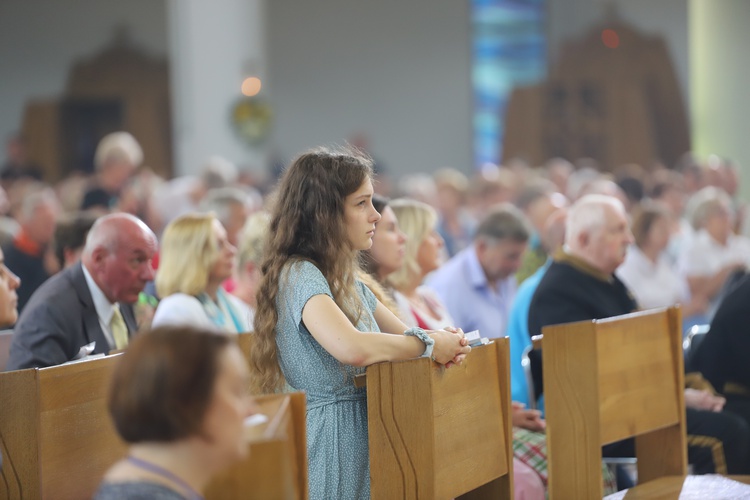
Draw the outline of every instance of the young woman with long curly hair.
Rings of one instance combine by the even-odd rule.
[[[355,150],[335,151],[321,148],[304,153],[293,161],[281,179],[272,213],[266,257],[262,267],[263,277],[258,294],[255,321],[256,340],[251,355],[251,371],[259,392],[273,392],[289,388],[307,392],[307,427],[310,499],[350,498],[367,499],[370,492],[366,389],[354,387],[352,380],[370,364],[382,361],[410,359],[425,354],[444,366],[461,362],[470,349],[460,329],[429,331],[408,328],[379,301],[360,280],[359,252],[370,248],[379,214],[373,206],[372,161]]]

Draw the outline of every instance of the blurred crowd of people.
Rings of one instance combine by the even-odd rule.
[[[750,261],[750,215],[738,195],[740,166],[716,155],[703,159],[687,152],[675,166],[599,165],[591,158],[571,162],[557,157],[538,167],[517,160],[503,166],[487,165],[468,174],[456,168],[436,168],[435,172],[395,176],[358,149],[305,152],[286,169],[278,189],[272,180],[262,183],[221,156],[207,159],[201,173],[163,180],[146,165],[138,141],[126,131],[104,136],[96,151],[94,176],[70,176],[54,185],[44,184],[39,166],[29,163],[20,136],[8,141],[7,161],[0,171],[0,233],[10,305],[16,300],[20,316],[5,322],[15,326],[9,369],[55,365],[93,353],[124,349],[139,328],[186,326],[231,333],[256,331],[261,340],[251,372],[260,391],[275,390],[283,380],[300,390],[310,377],[283,357],[312,355],[296,336],[309,320],[316,339],[313,355],[347,369],[330,372],[343,376],[370,361],[411,357],[422,344],[400,339],[387,346],[353,337],[352,350],[366,350],[356,357],[325,341],[344,319],[363,332],[402,330],[424,342],[426,352],[445,365],[460,364],[468,352],[462,331],[478,330],[483,338],[510,337],[518,486],[543,492],[547,476],[543,413],[527,408],[532,398],[521,370],[521,354],[540,327],[539,296],[550,291],[550,275],[573,272],[563,266],[583,267],[617,297],[611,309],[583,313],[590,318],[682,303],[685,326],[709,323],[720,304],[744,275]],[[717,394],[700,397],[686,392],[687,405],[705,413],[720,413],[724,404]],[[319,456],[310,462],[315,491],[326,491],[328,478],[312,466],[327,461]],[[733,471],[744,472],[747,450],[728,447]],[[347,293],[358,295],[361,307],[372,308],[372,318],[354,310]],[[345,218],[350,245],[335,247],[342,231],[338,218]],[[732,435],[744,447],[750,439],[750,429],[746,424]],[[283,288],[290,272],[302,282],[298,289]],[[361,429],[350,421],[352,435],[361,446]],[[614,480],[603,467],[607,489],[614,490]],[[327,420],[308,414],[308,427]],[[332,297],[338,310],[319,297]],[[342,264],[354,255],[359,265]],[[357,478],[348,488],[364,488]],[[389,356],[400,341],[404,350]]]

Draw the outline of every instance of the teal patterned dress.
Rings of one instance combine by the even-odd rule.
[[[302,322],[302,311],[308,300],[317,295],[332,295],[329,285],[323,275],[315,265],[307,261],[299,261],[287,265],[281,274],[277,299],[278,319],[276,336],[280,365],[287,382],[292,389],[307,392],[307,432],[310,500],[348,499],[369,499],[370,491],[366,389],[353,387],[353,376],[365,370],[340,363],[317,342]],[[371,291],[362,282],[357,282],[359,297],[366,310],[357,325],[359,331],[379,331],[373,315],[377,302]]]

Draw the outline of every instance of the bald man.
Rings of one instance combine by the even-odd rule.
[[[137,327],[132,307],[147,282],[154,278],[151,260],[157,249],[157,240],[154,234],[142,221],[128,214],[113,214],[99,218],[89,232],[80,262],[47,280],[31,297],[15,328],[8,363],[8,370],[57,365],[75,359],[83,346],[95,342],[93,353],[106,353],[113,349],[124,347]]]

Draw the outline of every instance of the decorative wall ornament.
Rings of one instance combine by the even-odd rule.
[[[271,106],[267,100],[261,97],[242,97],[237,100],[233,106],[231,112],[231,120],[234,130],[245,143],[252,147],[258,147],[263,145],[266,141],[270,133],[273,116]]]

